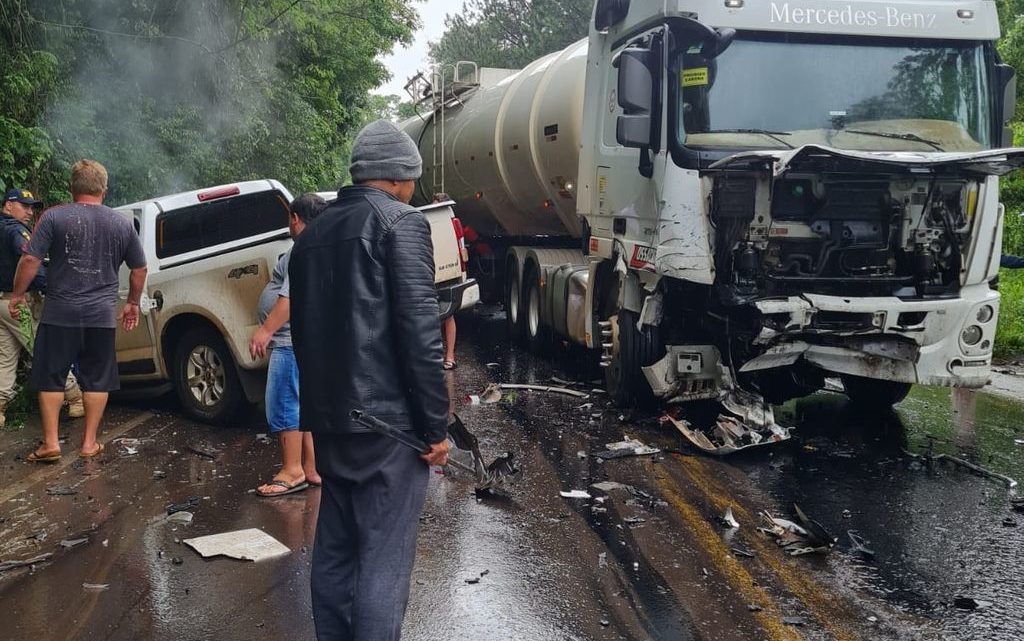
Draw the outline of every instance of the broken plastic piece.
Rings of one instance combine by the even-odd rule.
[[[57,496],[74,495],[78,493],[78,490],[65,486],[53,486],[47,488],[46,491],[47,494],[53,496]]]
[[[198,506],[201,500],[199,496],[194,496],[181,503],[176,504],[172,503],[167,506],[166,511],[167,515],[170,516],[178,512],[189,510]]]
[[[109,584],[105,584],[89,583],[87,582],[82,584],[83,589],[90,590],[100,591],[105,590],[109,588]]]
[[[660,453],[660,449],[648,446],[641,442],[627,437],[623,441],[606,444],[607,450],[595,453],[594,456],[605,460],[633,456],[642,456]]]
[[[252,561],[260,561],[287,554],[291,551],[276,539],[258,528],[241,530],[188,539],[182,541],[205,558],[216,556],[225,556],[236,559]]]
[[[28,559],[16,560],[0,561],[0,572],[4,572],[13,569],[30,566],[50,560],[54,553],[45,553]]]
[[[502,398],[501,387],[495,383],[491,383],[481,392],[477,395],[470,395],[467,400],[470,405],[493,404],[498,403]]]
[[[174,523],[186,525],[191,523],[194,517],[193,513],[188,511],[178,511],[165,517],[164,521],[168,523]]]
[[[607,493],[617,489],[631,489],[630,487],[621,483],[610,481],[596,483],[591,485],[591,488]]]
[[[66,549],[70,549],[79,546],[88,542],[88,537],[81,537],[83,538],[71,539],[65,539],[60,542],[60,546]]]
[[[739,528],[740,525],[734,516],[732,511],[731,506],[726,508],[724,513],[720,519],[722,524],[730,528]]]
[[[591,495],[587,492],[582,490],[572,490],[570,491],[561,491],[560,496],[564,498],[577,499],[590,499]]]
[[[562,394],[581,398],[585,398],[590,395],[585,392],[569,389],[563,387],[529,384],[499,384],[500,389],[525,390],[545,392]]]
[[[875,557],[875,552],[866,546],[867,542],[852,530],[848,530],[847,532],[851,545],[851,550],[855,553],[867,557]]]
[[[759,429],[748,428],[735,417],[722,414],[709,433],[692,428],[690,423],[666,414],[665,418],[694,446],[707,453],[720,456],[729,454],[752,447],[785,441],[790,438],[789,429],[779,426],[773,422],[766,427]]]

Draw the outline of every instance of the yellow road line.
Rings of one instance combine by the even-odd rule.
[[[802,602],[816,619],[839,641],[856,641],[859,637],[840,627],[833,614],[839,609],[845,609],[832,598],[828,589],[801,570],[796,560],[780,558],[779,548],[762,537],[755,536],[747,540],[758,553],[758,559],[768,567],[785,587]],[[715,513],[721,514],[727,507],[731,507],[737,519],[755,528],[760,518],[749,511],[726,491],[720,482],[709,475],[706,462],[693,457],[676,457],[684,471],[705,494]],[[697,517],[710,529],[705,519],[698,513]],[[715,532],[720,547],[725,547]],[[688,509],[696,511],[692,506],[687,505]]]
[[[754,578],[733,555],[719,535],[708,523],[704,516],[687,501],[665,477],[659,477],[657,481],[659,488],[670,505],[674,507],[687,525],[696,543],[708,556],[712,565],[747,602],[760,606],[763,610],[752,613],[754,617],[761,625],[769,641],[796,641],[802,639],[795,629],[782,623],[782,617],[774,603],[763,589],[756,587]]]

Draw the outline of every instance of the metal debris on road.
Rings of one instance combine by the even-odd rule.
[[[603,482],[595,483],[590,486],[592,488],[609,494],[612,490],[621,489],[632,491],[631,486],[616,482],[610,481],[605,481]]]
[[[736,556],[748,558],[756,558],[753,552],[747,549],[738,546],[734,546],[730,548]]]
[[[587,398],[589,394],[581,391],[569,389],[564,387],[530,384],[499,384],[501,390],[523,390],[544,392],[560,394],[572,396],[580,398]]]
[[[797,556],[813,553],[826,553],[832,548],[836,541],[820,524],[807,517],[798,506],[794,505],[798,518],[802,522],[802,526],[789,520],[774,516],[765,510],[761,514],[764,525],[757,530],[774,537],[777,544],[785,549],[792,556]]]
[[[109,588],[109,584],[89,583],[87,582],[82,584],[83,589],[95,591],[101,591],[105,590]]]
[[[241,530],[187,539],[182,542],[205,558],[223,556],[248,561],[261,561],[290,553],[290,549],[262,530],[257,528],[250,528]]]
[[[186,525],[191,523],[194,517],[192,512],[181,510],[183,511],[177,511],[165,517],[163,522]]]
[[[65,539],[60,542],[60,546],[66,549],[70,549],[84,544],[88,542],[88,537],[81,537],[83,538],[71,539]]]
[[[605,460],[625,457],[650,455],[660,453],[660,449],[648,446],[641,442],[625,435],[625,440],[618,442],[606,444],[607,450],[595,453],[594,456]]]
[[[0,561],[0,573],[14,569],[31,566],[40,563],[50,560],[54,553],[45,553],[28,559],[16,560]]]
[[[482,391],[476,395],[469,395],[467,399],[468,405],[496,404],[502,400],[502,396],[501,387],[495,383],[491,383]]]
[[[788,616],[783,618],[783,623],[786,625],[798,627],[802,626],[806,623],[802,617],[792,616]]]
[[[256,441],[262,444],[268,445],[272,443],[270,436],[266,433],[260,433],[255,436]]]
[[[707,430],[694,429],[688,421],[678,419],[667,413],[664,418],[669,422],[693,445],[704,452],[719,456],[727,455],[745,449],[784,441],[790,438],[789,430],[774,423],[773,418],[770,424],[760,426],[756,429],[747,428],[738,418],[724,414],[719,416],[715,425]]]
[[[199,506],[201,498],[197,496],[193,496],[181,503],[172,503],[167,505],[166,510],[167,516],[170,516],[178,512],[187,511]]]
[[[29,535],[25,537],[25,540],[33,540],[38,542],[42,542],[46,540],[48,536],[47,531],[39,531]]]
[[[851,546],[851,551],[865,557],[872,558],[875,556],[875,552],[871,549],[867,547],[867,541],[861,537],[853,530],[848,530],[847,533]]]
[[[960,458],[946,454],[942,454],[934,455],[929,452],[925,454],[915,454],[905,449],[902,450],[905,455],[915,460],[923,460],[929,463],[947,460],[955,464],[970,470],[982,476],[996,480],[1002,481],[1009,488],[1014,488],[1018,485],[1017,481],[1010,477],[987,469],[975,464]]]
[[[214,460],[218,457],[219,451],[212,448],[207,449],[201,446],[191,445],[187,445],[186,450],[207,459]]]
[[[53,486],[46,488],[46,494],[53,496],[59,496],[74,495],[78,493],[78,490],[70,487],[64,486]]]
[[[577,499],[588,499],[592,498],[588,492],[581,490],[572,490],[570,491],[561,491],[560,496],[564,498]]]

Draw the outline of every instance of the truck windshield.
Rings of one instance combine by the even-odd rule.
[[[671,74],[677,74],[678,142],[689,147],[790,148],[811,144],[866,151],[974,151],[990,147],[992,126],[985,50],[982,44],[903,40],[893,43],[870,40],[827,42],[817,38],[796,41],[790,36],[748,34],[739,36],[725,52],[709,62],[694,48],[676,58]]]

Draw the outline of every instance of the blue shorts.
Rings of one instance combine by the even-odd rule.
[[[265,401],[267,422],[272,433],[297,430],[299,426],[299,375],[293,348],[289,347],[276,347],[271,350],[268,371]]]

